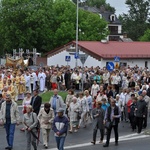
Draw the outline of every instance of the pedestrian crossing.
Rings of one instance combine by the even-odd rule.
[[[122,136],[119,137],[119,142],[128,141],[139,139],[148,138],[150,138],[150,135],[145,135],[144,132],[139,133],[141,134],[135,133]],[[73,145],[64,147],[64,149],[70,149],[84,147],[90,146],[93,145],[89,142],[91,141],[87,142],[89,143],[85,143]],[[115,142],[115,138],[111,138],[110,140],[110,144],[111,143]],[[52,149],[47,149],[50,150],[59,150],[56,148],[50,148]],[[106,142],[104,139],[104,144]],[[99,143],[99,141],[96,142]]]

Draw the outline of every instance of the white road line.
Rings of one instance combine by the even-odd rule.
[[[150,135],[145,135],[134,133],[136,134],[132,134],[124,136],[119,137],[119,142],[122,141],[134,140],[137,139],[146,138],[150,137]],[[74,148],[85,147],[93,145],[89,142],[90,143],[76,144],[78,145],[67,146],[63,148],[65,149],[69,149]],[[115,142],[115,138],[111,138],[113,139],[110,139],[110,143],[111,143]],[[56,148],[52,148],[50,149],[46,149],[49,150],[59,150]],[[107,140],[104,140],[104,144],[106,141]],[[98,140],[97,143],[99,142]]]

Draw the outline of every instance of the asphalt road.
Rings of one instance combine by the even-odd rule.
[[[129,123],[121,122],[119,126],[119,145],[117,146],[114,145],[114,135],[112,131],[110,146],[107,148],[103,148],[102,144],[99,144],[98,142],[100,137],[98,132],[97,138],[97,142],[95,146],[90,143],[92,139],[92,125],[90,122],[87,127],[88,128],[81,128],[77,133],[73,133],[73,134],[68,133],[65,143],[65,149],[74,150],[97,150],[101,149],[101,150],[105,149],[110,150],[149,150],[150,144],[150,135],[146,135],[145,132],[145,131],[149,129],[150,129],[150,117],[148,120],[148,126],[146,130],[142,130],[144,131],[144,132],[140,134],[138,134],[135,132],[131,132],[131,128],[129,127]],[[20,131],[20,128],[22,128],[22,125],[20,125],[16,127],[16,129],[14,143],[14,150],[25,150],[26,142],[25,133]],[[5,130],[3,127],[0,127],[0,150],[4,150],[7,145],[6,141],[6,137]],[[51,131],[50,136],[49,146],[49,150],[57,150],[56,148],[56,144],[53,131]],[[40,150],[44,149],[42,144],[39,144],[38,149],[39,150]],[[23,108],[20,108],[20,112],[21,110]],[[42,142],[42,137],[40,137],[41,139]]]

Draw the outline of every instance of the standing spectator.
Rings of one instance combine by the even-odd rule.
[[[106,144],[102,146],[104,147],[108,147],[109,145],[109,144],[111,133],[112,128],[114,129],[115,137],[115,144],[117,147],[118,143],[118,136],[119,138],[118,133],[118,126],[121,114],[119,107],[115,105],[115,100],[113,99],[111,100],[111,104],[107,109],[105,115],[105,121],[112,122],[112,124],[110,128],[108,130],[107,128],[107,133]]]
[[[51,90],[51,84],[50,79],[51,81],[51,76],[49,72],[47,72],[46,75],[46,80],[45,78],[46,83],[45,84],[48,92],[49,91]]]
[[[113,88],[109,85],[110,86],[107,86],[106,94],[108,99],[108,103],[109,102],[111,97],[113,97],[113,93],[111,89]]]
[[[107,101],[107,96],[105,95],[103,90],[102,90],[100,91],[99,92],[97,96],[96,101],[96,102],[101,101],[103,100],[101,99],[105,98]]]
[[[0,91],[0,109],[1,111],[1,106],[4,101],[5,101],[2,96],[2,93]]]
[[[75,81],[76,79],[75,87],[76,85],[76,90],[79,90],[79,85],[81,81],[81,77],[78,71],[76,74]]]
[[[115,88],[118,95],[119,93],[119,89],[121,81],[121,78],[118,71],[117,70],[115,77],[114,75],[114,80]]]
[[[103,75],[103,81],[105,89],[106,89],[109,83],[109,80],[110,74],[106,69]]]
[[[131,94],[131,98],[130,98],[127,103],[127,107],[128,117],[131,125],[131,118],[130,113],[131,109],[131,105],[133,102],[133,98],[135,98],[135,94]]]
[[[137,107],[137,99],[135,96],[133,99],[133,103],[131,104],[130,109],[131,110],[130,112],[131,124],[132,130],[133,132],[136,128],[136,117],[135,110]]]
[[[52,125],[54,118],[54,114],[53,109],[52,109],[50,104],[49,103],[45,103],[44,106],[44,108],[41,108],[40,113],[39,111],[38,119],[40,123],[40,126],[42,130],[43,142],[43,144],[46,149],[48,148],[49,138],[50,131],[52,127]]]
[[[35,149],[33,150],[37,150],[36,139],[34,135],[38,134],[37,133],[37,128],[36,130],[37,124],[38,122],[36,113],[34,113],[31,105],[28,105],[27,108],[27,113],[25,113],[23,119],[23,123],[26,133],[27,143],[26,150],[31,150],[31,143],[33,147]]]
[[[147,95],[147,91],[145,90],[143,90],[142,93],[144,99],[147,105],[146,106],[146,112],[145,117],[143,121],[143,128],[146,128],[147,126],[147,119],[150,108],[150,97],[148,96]]]
[[[59,95],[58,94],[58,90],[56,89],[54,89],[53,93],[55,94],[50,98],[50,102],[48,103],[50,103],[52,108],[54,111],[54,113],[55,117],[59,108],[63,108],[65,110],[64,106],[65,108],[65,106],[64,102],[61,96]]]
[[[34,90],[33,93],[33,97],[32,97],[30,105],[32,106],[33,110],[33,112],[37,114],[38,116],[38,112],[39,113],[42,102],[42,100],[41,96],[38,95],[38,90]]]
[[[135,82],[132,76],[131,79],[129,81],[128,87],[131,88],[135,87]]]
[[[6,101],[3,102],[1,107],[0,116],[0,124],[4,124],[4,125],[6,132],[6,137],[8,146],[4,149],[12,150],[13,148],[14,135],[15,131],[16,124],[19,125],[19,120],[20,120],[18,107],[16,102],[15,102],[11,100],[11,96],[12,95],[8,94],[6,96]]]
[[[142,94],[141,96],[140,94],[139,99],[137,103],[137,108],[135,108],[136,112],[136,118],[138,129],[138,133],[141,133],[143,125],[143,120],[146,116],[146,105],[147,105]]]
[[[63,77],[61,72],[58,72],[57,76],[57,80],[58,90],[62,90],[63,88],[62,87],[63,81]]]
[[[66,90],[69,90],[70,89],[71,79],[71,75],[70,70],[67,70],[64,75],[65,84]]]
[[[58,88],[57,81],[57,71],[54,71],[54,72],[51,77],[51,81],[52,89],[53,90]]]
[[[64,113],[64,109],[60,108],[57,110],[58,117],[57,115],[54,119],[53,126],[53,128],[55,135],[57,146],[58,150],[64,150],[64,145],[65,139],[67,135],[68,123],[68,119],[63,115]]]
[[[97,73],[94,77],[94,82],[95,80],[97,84],[100,84],[101,80],[102,80],[101,77],[98,72]]]
[[[99,85],[95,82],[97,81],[94,81],[92,86],[91,89],[91,94],[93,99],[95,95],[96,97],[97,95],[97,93],[100,89]]]
[[[97,102],[96,104],[96,108],[92,110],[93,122],[93,141],[90,143],[93,143],[95,146],[96,140],[97,130],[101,130],[100,131],[101,136],[100,141],[99,143],[103,143],[104,133],[104,121],[105,111],[101,108],[102,104],[102,102]]]
[[[124,105],[124,110],[125,116],[126,116],[125,120],[127,123],[129,119],[128,116],[128,109],[127,104],[130,99],[131,99],[130,90],[131,89],[126,89],[125,101],[123,102],[125,102]]]

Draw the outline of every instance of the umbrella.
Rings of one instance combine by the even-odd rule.
[[[35,137],[37,140],[37,144],[38,146],[39,142],[42,143],[39,139],[40,135],[40,129],[38,129],[38,135],[37,137],[36,133],[34,133],[31,129],[30,131],[34,138]],[[27,128],[29,128],[25,122],[24,123]]]

